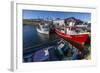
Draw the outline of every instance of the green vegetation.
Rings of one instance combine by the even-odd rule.
[[[24,25],[27,24],[32,25],[36,25],[40,23],[41,21],[42,20],[32,19],[23,19],[23,23]]]
[[[45,20],[41,19],[23,19],[23,24],[26,25],[26,24],[29,25],[36,25],[40,23],[42,24],[46,23],[51,24],[53,23],[50,21]]]

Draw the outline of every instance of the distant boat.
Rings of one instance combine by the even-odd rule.
[[[37,32],[44,34],[49,34],[49,25],[47,24],[39,24],[39,26],[37,28]]]

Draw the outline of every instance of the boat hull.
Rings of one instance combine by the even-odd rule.
[[[49,31],[44,31],[37,28],[37,32],[38,32],[42,34],[49,34]]]

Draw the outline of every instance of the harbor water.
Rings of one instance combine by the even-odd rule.
[[[29,49],[31,47],[31,48],[42,44],[46,44],[46,43],[52,42],[52,41],[57,40],[59,37],[53,33],[51,33],[49,36],[48,34],[42,34],[38,32],[38,33],[36,29],[37,26],[34,25],[25,25],[23,26],[23,51],[24,49]],[[42,45],[43,47],[44,45]],[[46,46],[46,45],[45,46]],[[49,45],[48,46],[49,46]]]

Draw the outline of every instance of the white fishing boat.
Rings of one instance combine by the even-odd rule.
[[[49,34],[49,25],[47,24],[39,24],[39,26],[37,28],[37,32],[44,34]]]

